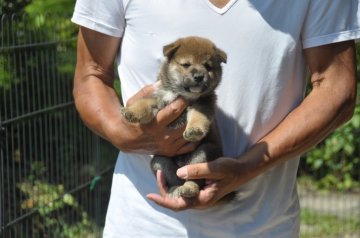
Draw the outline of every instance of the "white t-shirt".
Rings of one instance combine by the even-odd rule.
[[[78,0],[72,20],[79,25],[110,35],[123,38],[117,64],[121,82],[122,95],[125,102],[142,87],[155,81],[163,58],[162,47],[178,38],[193,35],[209,38],[228,55],[228,62],[224,67],[223,79],[218,89],[218,109],[217,114],[225,156],[238,156],[276,126],[303,98],[307,72],[302,49],[360,37],[359,4],[357,0],[301,0],[297,1],[281,0],[232,0],[221,10],[205,0]],[[239,188],[241,196],[240,201],[202,211],[192,210],[176,213],[160,207],[145,198],[146,194],[157,191],[156,180],[150,169],[150,156],[135,154],[128,154],[120,152],[114,172],[111,195],[103,237],[190,237],[194,238],[207,237],[221,238],[236,237],[265,237],[287,238],[298,237],[299,227],[299,206],[296,189],[296,174],[298,166],[298,157],[273,168]]]

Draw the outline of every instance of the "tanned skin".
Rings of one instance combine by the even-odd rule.
[[[220,8],[226,7],[224,6],[230,1],[228,0],[211,0],[209,1],[217,7]]]
[[[311,74],[312,90],[300,105],[287,115],[281,123],[246,152],[236,158],[221,157],[212,162],[189,165],[178,169],[178,176],[184,179],[205,179],[209,182],[196,198],[189,199],[183,198],[169,198],[166,194],[167,189],[162,174],[158,170],[157,177],[160,194],[150,194],[146,197],[162,206],[177,211],[188,209],[201,209],[210,207],[227,194],[235,190],[240,186],[274,166],[306,152],[322,140],[332,131],[352,117],[355,106],[356,90],[356,76],[355,45],[354,41],[348,41],[307,49],[303,52]],[[85,123],[95,132],[109,141],[122,151],[172,156],[192,151],[196,145],[187,143],[181,136],[185,128],[170,129],[166,127],[179,116],[186,106],[184,101],[178,100],[166,107],[157,114],[155,121],[145,126],[127,123],[120,114],[121,105],[113,87],[113,64],[116,54],[121,43],[121,39],[103,35],[82,27],[79,32],[78,47],[78,59],[74,83],[74,95],[76,107]],[[153,92],[154,85],[146,87],[129,100],[128,104],[137,99]]]

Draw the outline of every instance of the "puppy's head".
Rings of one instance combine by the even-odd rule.
[[[221,79],[222,71],[221,63],[226,63],[227,57],[226,53],[219,49],[208,39],[197,37],[189,37],[185,38],[182,38],[164,47],[163,52],[166,59],[165,64],[166,70],[166,77],[163,77],[162,85],[178,93],[182,96],[189,99],[194,99],[214,91]]]

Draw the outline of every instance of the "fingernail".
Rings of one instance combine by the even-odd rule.
[[[188,176],[188,171],[187,166],[185,166],[177,170],[177,176],[181,178],[186,179]]]

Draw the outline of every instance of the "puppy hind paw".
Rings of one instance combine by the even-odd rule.
[[[188,141],[193,142],[199,141],[205,137],[205,133],[201,128],[197,127],[191,127],[186,129],[183,134],[183,138]]]

